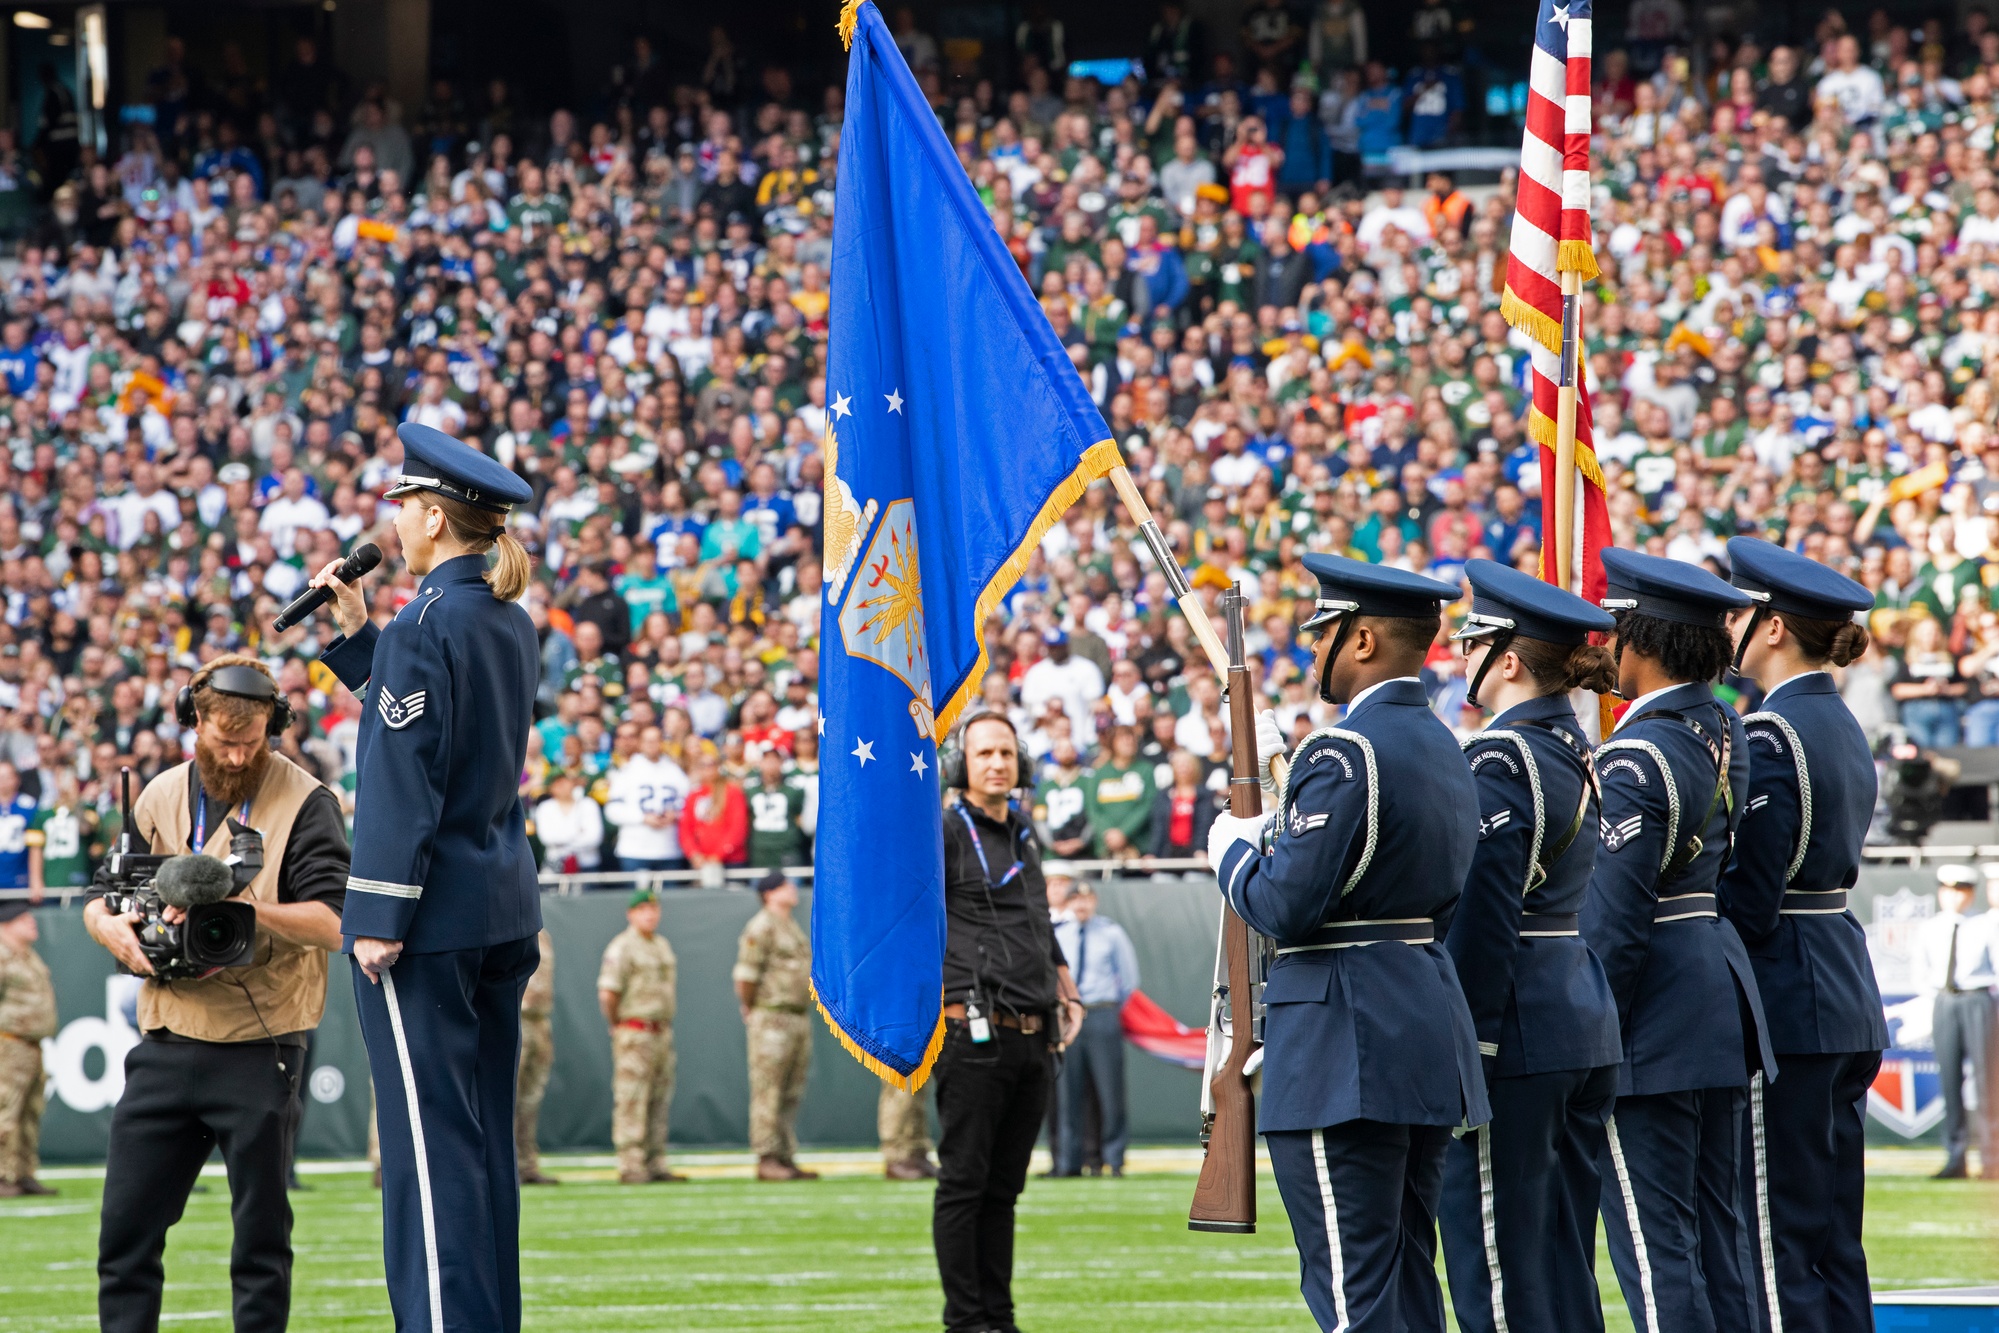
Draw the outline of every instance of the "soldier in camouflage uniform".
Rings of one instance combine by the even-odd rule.
[[[816,1179],[817,1174],[797,1167],[795,1125],[810,1064],[811,1028],[808,1013],[810,974],[810,943],[791,915],[798,901],[797,887],[775,870],[756,885],[764,907],[749,921],[739,939],[738,958],[732,974],[748,1036],[751,1148],[758,1155],[757,1179],[777,1181]]]
[[[877,1125],[885,1177],[892,1180],[911,1181],[936,1178],[939,1171],[929,1156],[932,1147],[927,1128],[926,1098],[921,1090],[911,1094],[884,1082],[878,1098]]]
[[[40,1042],[57,1032],[57,1011],[49,970],[32,947],[39,934],[36,919],[25,901],[0,902],[0,1198],[52,1194],[56,1191],[36,1180],[40,1124],[44,1108],[44,1073]]]
[[[668,941],[657,933],[661,913],[656,893],[649,889],[638,889],[630,897],[627,910],[628,928],[612,939],[603,956],[597,983],[601,1010],[610,1026],[614,1060],[613,1142],[619,1156],[620,1184],[685,1180],[667,1169],[665,1151],[675,1068],[673,1025],[676,1007],[676,957]]]
[[[551,1070],[553,1056],[552,1027],[554,952],[550,934],[544,927],[537,939],[541,959],[528,983],[522,999],[522,1046],[517,1079],[515,1135],[519,1176],[522,1185],[555,1185],[560,1181],[541,1172],[537,1138],[538,1117]]]

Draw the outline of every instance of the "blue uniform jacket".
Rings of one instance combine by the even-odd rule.
[[[1463,744],[1477,788],[1480,837],[1446,944],[1456,966],[1483,1053],[1494,1059],[1493,1073],[1505,1077],[1619,1065],[1623,1054],[1616,1006],[1599,961],[1579,935],[1522,935],[1521,930],[1574,929],[1574,923],[1545,919],[1579,914],[1598,852],[1599,809],[1586,764],[1588,742],[1565,695],[1553,695],[1518,704]],[[1579,817],[1581,826],[1565,851],[1550,864],[1554,849]]]
[[[1655,908],[1660,897],[1713,893],[1731,845],[1731,829],[1746,801],[1749,759],[1741,721],[1703,682],[1694,682],[1671,689],[1631,715],[1595,754],[1602,801],[1602,839],[1583,913],[1584,937],[1602,963],[1620,1014],[1625,1052],[1619,1092],[1626,1096],[1747,1085],[1753,1069],[1775,1074],[1756,982],[1740,937],[1726,918],[1712,915],[1654,924]],[[1697,827],[1711,805],[1724,727],[1729,735],[1730,797],[1716,803],[1704,827]],[[1661,873],[1693,836],[1702,848],[1673,883],[1661,886]]]
[[[1420,683],[1399,679],[1382,685],[1338,726],[1314,733],[1296,751],[1265,852],[1240,841],[1224,853],[1217,877],[1236,912],[1283,948],[1325,942],[1320,927],[1327,920],[1447,918],[1466,875],[1477,839],[1476,792],[1455,738],[1429,710]],[[1450,957],[1440,943],[1416,945],[1394,941],[1279,955],[1271,966],[1264,997],[1267,1005],[1261,1131],[1310,1130],[1362,1119],[1408,1125],[1483,1124],[1490,1118],[1472,1023]]]
[[[540,664],[536,633],[525,609],[497,601],[483,579],[484,557],[469,555],[448,560],[430,572],[415,597],[387,627],[334,641],[321,660],[364,701],[358,744],[354,851],[342,926],[349,948],[356,937],[402,940],[410,953],[487,947],[537,933],[540,923],[537,875],[518,793]]]
[[[1878,794],[1876,769],[1864,734],[1827,673],[1813,672],[1784,683],[1771,693],[1764,710],[1744,719],[1750,757],[1749,799],[1735,856],[1721,882],[1722,907],[1745,942],[1764,999],[1773,1048],[1779,1055],[1848,1053],[1884,1049],[1888,1034],[1863,929],[1849,910],[1782,910],[1785,894],[1845,890],[1857,883],[1862,847]]]

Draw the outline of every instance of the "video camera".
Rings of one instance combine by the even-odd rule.
[[[263,868],[264,848],[261,834],[230,817],[231,853],[227,861],[203,854],[159,856],[139,852],[131,810],[131,776],[129,768],[121,770],[122,830],[117,847],[97,875],[107,907],[116,914],[137,913],[143,920],[134,931],[156,979],[164,981],[199,979],[224,968],[250,966],[255,960],[256,913],[251,903],[226,901],[249,884]],[[166,921],[164,914],[168,907],[183,909],[185,916],[179,923]]]

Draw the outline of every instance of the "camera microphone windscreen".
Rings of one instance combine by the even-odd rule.
[[[185,909],[223,901],[236,891],[233,872],[221,859],[203,854],[184,854],[167,859],[158,870],[155,886],[161,901],[167,905]]]

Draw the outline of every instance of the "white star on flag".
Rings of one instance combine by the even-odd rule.
[[[835,417],[844,418],[849,417],[851,400],[849,396],[843,394],[836,397],[832,404],[831,409]]]
[[[927,771],[927,765],[920,752],[911,754],[912,763],[911,771],[920,777]]]
[[[1570,21],[1569,7],[1565,5],[1559,5],[1553,8],[1552,22],[1566,32]]]
[[[888,412],[901,414],[904,401],[900,395],[899,388],[887,395],[886,394]]]
[[[817,733],[820,737],[824,737],[826,726],[826,718],[822,713],[817,719]]]
[[[859,740],[854,750],[849,753],[859,759],[862,767],[868,762],[874,758],[871,743],[863,740]]]

